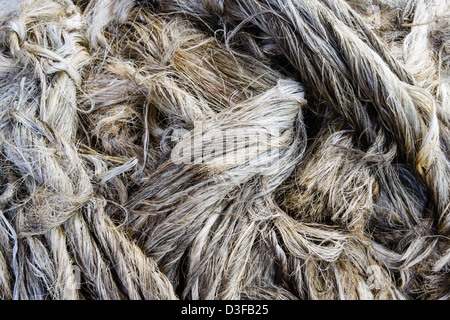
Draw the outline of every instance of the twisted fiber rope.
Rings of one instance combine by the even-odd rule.
[[[155,1],[109,0],[23,0],[0,6],[0,177],[0,299],[450,299],[450,162],[450,62],[449,3],[445,0],[350,1],[336,0],[159,0]],[[380,9],[380,15],[369,14],[368,8]]]

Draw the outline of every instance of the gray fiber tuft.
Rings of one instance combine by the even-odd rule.
[[[450,4],[448,0],[111,0],[0,0],[0,299],[272,299],[450,299]]]

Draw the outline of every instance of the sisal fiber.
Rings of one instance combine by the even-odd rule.
[[[450,299],[450,0],[30,0],[0,1],[0,298],[29,300],[211,299],[424,300]]]

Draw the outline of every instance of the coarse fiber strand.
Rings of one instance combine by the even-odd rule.
[[[91,299],[282,300],[450,299],[450,2],[446,0],[65,0],[0,0],[0,299]]]

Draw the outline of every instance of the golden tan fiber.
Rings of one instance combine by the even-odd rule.
[[[0,5],[0,299],[449,299],[450,289],[450,121],[450,53],[449,4],[447,0],[381,0],[359,1],[327,0],[158,0],[154,1],[112,0],[23,0]]]

